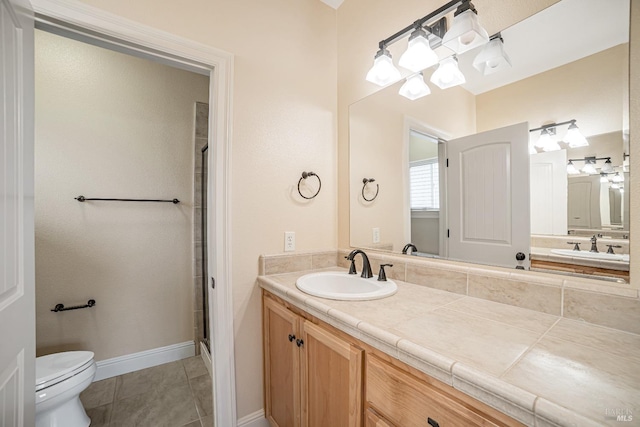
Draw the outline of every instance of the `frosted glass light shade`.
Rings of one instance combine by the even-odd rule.
[[[620,187],[620,185],[616,183],[612,183],[610,188],[615,189],[619,189]]]
[[[431,76],[430,81],[442,89],[445,89],[466,83],[465,77],[459,69],[457,59],[454,57],[449,57],[441,60],[439,66]]]
[[[487,43],[480,53],[476,57],[473,62],[473,66],[484,75],[489,75],[511,67],[511,63],[510,59],[504,49],[503,41],[499,38],[495,38]]]
[[[584,173],[589,174],[596,174],[598,173],[596,169],[595,168],[594,164],[589,161],[586,161],[585,166],[580,170]]]
[[[610,159],[607,159],[601,169],[601,171],[607,173],[611,173],[614,171],[613,168],[612,163]]]
[[[367,74],[366,80],[380,86],[385,86],[400,79],[401,75],[398,69],[393,64],[391,54],[385,50],[379,50],[374,60],[374,64]]]
[[[454,17],[453,22],[451,27],[444,36],[442,44],[448,48],[459,54],[489,42],[489,37],[487,32],[479,23],[476,13],[469,9]]]
[[[600,183],[607,183],[609,182],[607,177],[606,174],[601,173]]]
[[[580,172],[570,160],[567,166],[567,173],[571,175],[575,175],[580,173]]]
[[[586,138],[582,134],[575,123],[572,123],[569,127],[567,133],[564,138],[564,142],[568,143],[571,148],[581,147],[588,146],[589,144]]]
[[[418,72],[432,66],[438,62],[438,56],[431,48],[427,37],[427,33],[422,29],[417,29],[410,36],[407,49],[400,58],[399,65],[414,72]]]
[[[545,151],[555,151],[560,149],[556,141],[554,141],[551,135],[547,129],[542,129],[540,136],[537,142],[536,142],[535,146],[544,150]],[[557,150],[554,146],[558,146]],[[554,149],[547,149],[551,147]]]
[[[613,182],[619,183],[624,181],[624,177],[617,172],[616,173],[612,179]]]
[[[431,92],[428,86],[424,81],[422,73],[417,73],[407,78],[405,82],[399,90],[399,94],[411,100],[414,100],[425,96],[430,94]]]
[[[561,150],[561,148],[557,141],[552,139],[553,138],[549,138],[549,142],[543,147],[543,151],[548,152]]]

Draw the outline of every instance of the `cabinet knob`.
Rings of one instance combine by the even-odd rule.
[[[301,347],[304,343],[302,339],[296,339],[296,345],[299,347]]]
[[[295,335],[290,334],[288,335],[288,339],[291,343],[292,342],[296,339]]]
[[[439,427],[439,426],[438,422],[437,422],[429,417],[428,420],[428,424],[433,427]]]

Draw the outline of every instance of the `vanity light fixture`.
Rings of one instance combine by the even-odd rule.
[[[624,177],[618,172],[616,172],[612,179],[613,182],[616,183],[624,182]]]
[[[374,64],[367,74],[366,80],[382,87],[401,79],[401,74],[394,65],[387,47],[410,34],[407,50],[402,54],[399,62],[400,66],[414,72],[419,72],[438,63],[438,55],[432,50],[443,45],[457,53],[461,53],[473,48],[489,42],[488,32],[479,25],[476,10],[470,0],[452,0],[389,37],[379,42],[379,49],[374,59]],[[457,60],[453,58],[448,58],[442,61],[431,80],[442,89],[465,83],[465,79],[457,66]],[[446,15],[455,10],[452,27],[447,32],[447,20]]]
[[[458,67],[458,61],[455,55],[441,60],[435,72],[431,75],[430,81],[441,89],[445,89],[466,83],[466,79]]]
[[[601,172],[600,175],[600,183],[608,183],[609,181],[606,173]]]
[[[511,67],[511,61],[504,49],[504,41],[500,33],[492,36],[490,40],[476,57],[473,62],[473,66],[484,75],[489,75]]]
[[[392,61],[392,57],[389,51],[381,47],[374,59],[374,64],[367,74],[366,80],[380,86],[385,86],[399,80],[401,77],[399,70],[395,67]]]
[[[567,167],[567,173],[571,175],[575,175],[580,173],[580,172],[575,166],[572,161],[573,160],[569,160]]]
[[[421,72],[420,72],[413,75],[409,76],[399,90],[399,94],[411,100],[414,100],[425,96],[430,94],[431,92],[428,86],[424,81],[423,76]]]
[[[451,28],[445,34],[441,44],[458,54],[462,53],[489,42],[489,37],[487,32],[479,23],[476,10],[471,1],[464,1],[456,10]]]
[[[407,50],[401,56],[398,64],[402,67],[410,70],[414,72],[419,72],[438,63],[438,56],[431,48],[426,31],[420,26],[411,33],[409,38]]]
[[[620,187],[621,186],[617,183],[612,183],[610,187],[610,188],[615,189],[619,189]]]
[[[558,126],[569,125],[567,133],[563,139],[563,142],[567,143],[571,148],[587,146],[589,145],[587,140],[580,132],[576,124],[576,120],[573,119],[565,122],[547,124],[537,128],[531,129],[530,132],[535,132],[540,131],[541,135],[535,146],[546,151],[554,151],[562,149],[557,142],[552,137],[556,135],[556,130]]]

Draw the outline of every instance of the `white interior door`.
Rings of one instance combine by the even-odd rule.
[[[567,198],[568,184],[566,168],[567,160],[567,150],[560,150],[530,155],[531,168],[530,172],[531,186],[530,190],[531,210],[531,234],[566,235],[568,230],[567,215]]]
[[[529,131],[527,122],[448,141],[447,148],[449,163],[447,170],[448,198],[449,258],[513,268],[519,266],[529,269],[530,232],[529,161],[528,147]],[[515,258],[518,253],[524,254],[526,259],[519,261]]]
[[[33,187],[33,13],[27,0],[0,0],[0,97],[3,101],[0,116],[0,164],[0,341],[0,424],[4,427],[31,426],[35,424],[35,322]]]

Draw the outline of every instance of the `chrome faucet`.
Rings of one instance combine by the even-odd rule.
[[[593,235],[591,239],[591,247],[590,252],[598,253],[599,252],[597,246],[597,239],[596,235]]]
[[[356,249],[351,252],[347,257],[347,261],[348,260],[353,262],[356,255],[361,253],[363,261],[363,269],[361,277],[365,278],[369,278],[373,277],[373,276],[369,260],[367,256],[362,250]],[[354,267],[353,272],[350,268],[349,274],[358,274]]]
[[[408,245],[405,245],[402,251],[402,254],[407,254],[409,249],[411,249],[412,253],[412,254],[416,252],[417,252],[417,248],[414,244],[410,243],[406,244]]]

